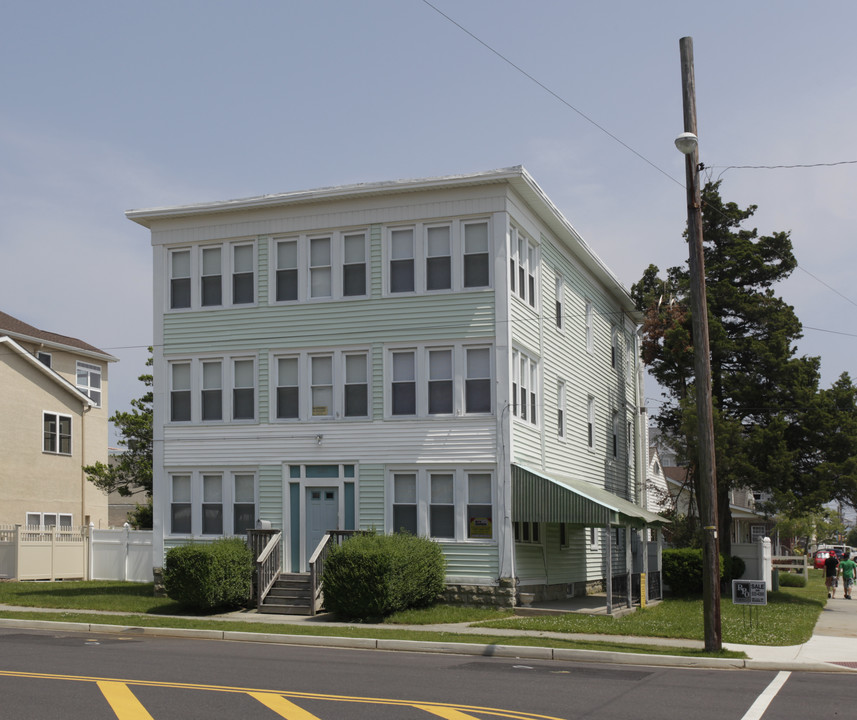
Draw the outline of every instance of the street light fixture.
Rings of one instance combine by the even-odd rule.
[[[696,135],[690,132],[682,132],[675,140],[675,145],[680,152],[685,155],[691,155],[698,146],[698,139]]]

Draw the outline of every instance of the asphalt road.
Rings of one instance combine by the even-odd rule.
[[[210,720],[218,718],[313,720],[396,720],[494,718],[549,718],[605,720],[651,718],[659,720],[792,719],[857,717],[857,677],[816,673],[790,673],[662,668],[413,653],[353,650],[119,635],[0,630],[0,719],[127,720]]]

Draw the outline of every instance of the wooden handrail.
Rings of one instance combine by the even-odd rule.
[[[366,531],[352,530],[329,530],[322,538],[312,555],[309,561],[311,595],[310,602],[310,614],[315,616],[323,604],[322,581],[325,561],[329,554],[332,544],[341,545],[349,538],[358,534],[366,534]]]
[[[248,542],[258,545],[261,537],[268,536],[268,540],[265,546],[256,558],[256,600],[257,610],[261,607],[266,596],[281,574],[281,545],[282,533],[278,531],[248,531]]]

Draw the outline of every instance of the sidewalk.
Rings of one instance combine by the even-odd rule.
[[[334,627],[385,629],[399,628],[473,636],[473,643],[379,640],[355,637],[289,635],[211,630],[192,630],[29,620],[0,619],[0,627],[43,629],[62,631],[121,632],[151,635],[198,637],[256,642],[427,652],[442,652],[475,655],[650,665],[771,670],[842,672],[857,672],[857,601],[839,598],[828,601],[808,642],[797,646],[757,646],[725,643],[723,648],[746,652],[747,660],[652,655],[590,650],[553,649],[536,646],[502,645],[479,643],[480,636],[529,637],[554,638],[703,649],[703,641],[681,639],[545,632],[472,627],[467,623],[420,626],[353,624],[335,621],[325,614],[313,617],[263,614],[244,610],[199,619],[222,620],[268,624],[301,624]],[[63,612],[55,609],[42,609],[0,605],[0,611]],[[76,610],[71,612],[108,616],[128,614]]]

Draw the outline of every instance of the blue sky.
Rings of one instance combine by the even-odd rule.
[[[855,373],[857,289],[854,284],[857,162],[856,4],[852,2],[601,2],[481,0],[431,0],[388,0],[97,2],[36,1],[0,4],[0,309],[40,328],[79,337],[120,358],[110,371],[110,410],[123,409],[143,390],[138,381],[152,336],[151,253],[147,231],[124,218],[125,209],[192,203],[344,184],[473,172],[522,164],[628,288],[651,262],[663,268],[686,261],[683,158],[672,145],[682,126],[679,38],[690,35],[694,41],[701,160],[721,179],[724,199],[759,206],[754,225],[763,233],[790,229],[800,267],[777,291],[793,306],[807,329],[798,351],[822,357],[823,384],[830,385],[843,370]],[[847,163],[828,167],[767,170],[730,169],[726,166]],[[519,72],[500,55],[546,86],[562,101]],[[658,389],[650,387],[648,406],[656,412]]]

